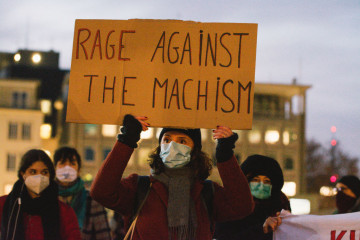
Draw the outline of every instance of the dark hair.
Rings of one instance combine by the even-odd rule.
[[[195,149],[191,152],[191,158],[190,162],[187,166],[195,170],[195,176],[200,180],[205,180],[210,174],[212,167],[212,161],[206,153],[197,148],[193,148]],[[165,171],[165,166],[159,154],[160,154],[160,146],[159,146],[149,155],[149,159],[148,161],[150,165],[150,166],[155,172],[155,174],[159,174]]]
[[[43,150],[37,149],[31,149],[24,154],[21,160],[20,169],[19,167],[18,174],[18,179],[23,180],[22,174],[34,163],[38,161],[40,161],[44,163],[48,169],[50,174],[50,180],[53,180],[55,177],[55,171],[54,166],[49,156]]]
[[[56,166],[59,161],[63,162],[67,160],[65,159],[69,159],[70,162],[74,161],[74,157],[78,164],[79,170],[81,167],[81,159],[79,154],[75,148],[67,147],[61,147],[55,151],[54,158],[54,165]]]

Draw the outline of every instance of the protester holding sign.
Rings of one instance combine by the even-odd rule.
[[[77,216],[83,239],[111,240],[110,229],[107,218],[107,214],[105,208],[90,197],[89,191],[85,189],[84,182],[80,177],[81,159],[79,154],[76,149],[69,147],[61,147],[55,151],[54,158],[54,162],[56,170],[56,180],[59,185],[59,199],[73,208]]]
[[[337,182],[336,186],[337,190],[336,201],[336,205],[337,209],[335,213],[345,213],[356,212],[360,211],[360,179],[355,176],[352,175],[348,175],[343,177]]]
[[[90,193],[93,198],[107,207],[128,216],[132,216],[136,210],[140,209],[133,226],[134,230],[132,239],[157,239],[161,240],[176,239],[212,239],[213,221],[228,221],[243,218],[252,212],[254,203],[246,179],[239,166],[233,153],[234,144],[238,137],[227,127],[218,126],[214,131],[213,137],[218,140],[216,151],[217,165],[224,187],[212,182],[211,205],[206,205],[201,191],[205,185],[204,181],[209,176],[211,168],[211,160],[202,150],[200,129],[186,129],[162,128],[159,139],[159,145],[150,156],[150,164],[151,170],[149,191],[142,203],[136,203],[136,198],[139,179],[138,174],[133,174],[126,178],[122,178],[123,173],[134,150],[137,146],[142,130],[146,130],[150,126],[146,117],[134,117],[127,114],[124,119],[123,126],[113,149],[107,157],[94,180]]]
[[[18,179],[9,195],[0,197],[0,206],[1,240],[13,239],[18,240],[30,239],[45,240],[80,240],[81,238],[76,216],[72,208],[63,203],[58,200],[58,186],[54,180],[55,176],[55,172],[53,164],[50,158],[43,150],[33,149],[25,153],[22,158],[20,167],[18,171]]]
[[[241,168],[248,180],[255,203],[255,208],[253,213],[244,219],[228,222],[218,223],[216,227],[216,231],[215,235],[218,240],[254,239],[259,240],[268,239],[272,239],[271,229],[275,229],[281,222],[281,220],[278,216],[281,209],[290,210],[290,204],[288,199],[281,191],[284,181],[283,174],[279,164],[275,159],[260,155],[252,155],[245,160],[241,166]]]

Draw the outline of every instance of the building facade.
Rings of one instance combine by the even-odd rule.
[[[37,94],[40,82],[35,80],[30,81],[22,79],[0,79],[0,144],[0,176],[0,195],[6,194],[11,190],[12,186],[17,179],[17,171],[19,167],[22,155],[31,148],[42,148],[42,142],[40,136],[40,129],[43,123],[44,116],[40,109]]]

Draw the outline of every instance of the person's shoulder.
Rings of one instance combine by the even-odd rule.
[[[6,200],[8,195],[4,195],[0,197],[0,205],[3,206]]]

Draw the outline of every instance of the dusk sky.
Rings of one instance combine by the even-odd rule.
[[[240,0],[183,0],[179,1],[167,0],[138,1],[106,0],[99,1],[89,0],[85,1],[81,0],[76,1],[14,0],[10,1],[0,0],[0,52],[15,52],[19,49],[42,50],[53,50],[60,53],[60,68],[70,70],[73,36],[75,19],[116,19],[123,20],[136,18],[143,19],[176,19],[209,22],[258,23],[258,33],[255,82],[291,84],[293,78],[297,78],[297,84],[312,86],[307,93],[307,105],[306,138],[319,140],[325,146],[329,146],[333,135],[339,142],[341,147],[353,157],[360,157],[360,146],[358,138],[360,134],[360,51],[360,0],[337,1],[331,0],[295,0],[291,1],[255,0],[244,1]],[[335,135],[329,130],[334,124],[337,128]]]

